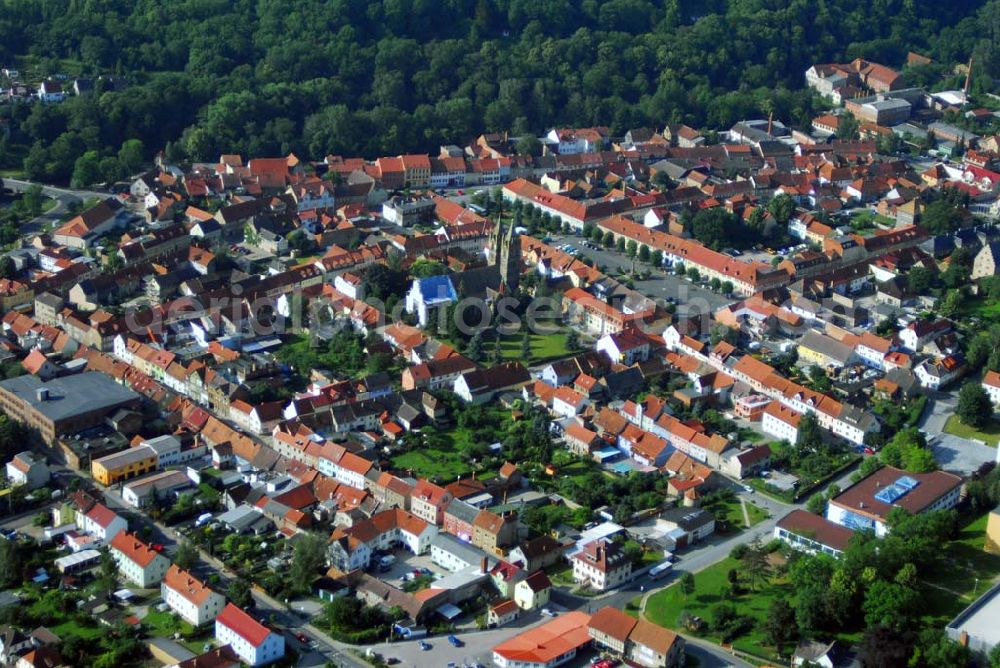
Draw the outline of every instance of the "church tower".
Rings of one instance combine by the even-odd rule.
[[[517,293],[519,287],[519,280],[522,267],[520,238],[515,229],[515,225],[511,222],[500,244],[499,270],[502,284],[507,294]]]

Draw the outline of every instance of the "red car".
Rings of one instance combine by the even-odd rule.
[[[612,668],[617,665],[617,662],[611,659],[604,659],[593,664],[593,668]]]
[[[300,642],[304,644],[308,644],[309,642],[309,638],[302,632],[298,632],[294,635]]]
[[[163,544],[155,543],[150,545],[151,549],[157,552],[162,552],[164,548]]]

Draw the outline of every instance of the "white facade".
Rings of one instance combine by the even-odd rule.
[[[776,438],[786,440],[794,444],[797,440],[797,426],[791,424],[766,412],[762,416],[761,427],[764,432]]]
[[[218,645],[229,644],[244,662],[251,666],[257,666],[269,664],[283,658],[285,652],[284,639],[282,635],[271,631],[261,643],[254,645],[235,630],[216,619],[215,637]]]
[[[182,593],[171,588],[164,582],[161,588],[161,594],[164,601],[177,615],[194,626],[201,626],[209,623],[215,619],[221,611],[225,604],[225,596],[216,592],[212,592],[200,603],[191,600]]]
[[[133,560],[119,550],[112,548],[112,555],[118,564],[120,575],[127,581],[141,588],[152,588],[161,582],[171,562],[159,553],[147,564],[143,566]]]

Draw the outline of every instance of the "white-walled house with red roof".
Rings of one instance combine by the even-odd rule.
[[[284,657],[285,651],[284,639],[281,634],[269,629],[238,607],[229,602],[215,620],[215,637],[219,646],[228,645],[238,654],[242,661],[251,666],[260,666],[275,662]]]
[[[87,547],[99,547],[109,543],[121,532],[126,531],[128,527],[127,520],[101,503],[97,503],[86,512],[77,511],[76,524],[79,530],[93,537],[95,541],[90,543]]]
[[[111,554],[117,563],[120,575],[127,581],[141,588],[151,588],[161,583],[170,565],[169,559],[154,550],[148,545],[126,531],[121,531],[110,542]]]
[[[164,601],[175,613],[194,626],[201,626],[213,621],[221,612],[225,604],[225,597],[210,588],[188,572],[175,565],[170,565],[161,585],[161,594]]]

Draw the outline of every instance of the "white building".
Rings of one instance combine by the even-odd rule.
[[[985,375],[982,382],[982,386],[989,396],[991,401],[995,405],[1000,405],[1000,373],[993,371],[988,371]]]
[[[793,444],[797,441],[798,431],[798,424],[801,417],[800,413],[786,406],[779,401],[775,400],[768,404],[761,418],[761,427],[764,432],[776,438],[786,440]]]
[[[185,488],[193,486],[193,483],[183,471],[172,470],[158,473],[134,480],[124,485],[122,489],[122,497],[125,502],[136,508],[142,508],[156,501],[157,499]]]
[[[201,626],[211,622],[220,614],[225,604],[225,597],[212,590],[189,573],[172,564],[167,571],[161,586],[161,594],[164,601],[177,615],[194,626]]]
[[[589,543],[572,557],[574,581],[582,585],[598,591],[605,591],[616,587],[630,579],[632,568],[630,559],[626,556],[619,544],[607,540],[601,539]]]
[[[26,451],[16,454],[13,459],[5,465],[7,477],[12,487],[23,486],[30,490],[43,486],[49,482],[50,474],[48,467],[43,457],[31,451]]]
[[[912,514],[945,510],[955,507],[959,503],[962,487],[962,479],[953,474],[940,471],[925,473],[912,473],[891,467],[884,467],[845,490],[829,502],[826,517],[830,521],[853,530],[871,530],[878,537],[884,537],[889,531],[885,521],[887,515],[895,507],[903,508]]]
[[[120,575],[128,582],[145,589],[154,587],[162,581],[170,565],[170,560],[126,531],[121,531],[110,541],[111,553],[118,565]]]
[[[245,663],[251,666],[260,666],[275,662],[284,657],[285,651],[284,638],[281,634],[271,630],[258,622],[241,609],[229,603],[215,619],[215,637],[219,646],[229,644]]]
[[[614,362],[629,366],[639,361],[644,361],[648,359],[650,351],[650,340],[637,330],[624,330],[620,332],[606,334],[597,341],[596,350],[605,353]]]
[[[77,511],[75,521],[77,529],[94,538],[87,547],[101,547],[110,543],[118,534],[127,530],[127,520],[102,504],[97,503],[86,513]]]

